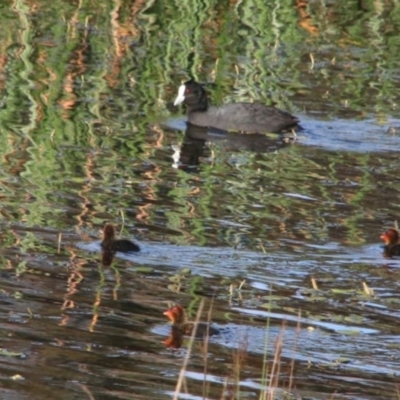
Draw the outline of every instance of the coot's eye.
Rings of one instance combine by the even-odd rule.
[[[185,92],[185,94],[187,94],[191,92],[191,90],[190,89],[186,89]]]

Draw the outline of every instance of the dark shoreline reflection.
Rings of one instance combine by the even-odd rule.
[[[229,132],[212,128],[202,127],[187,123],[182,145],[173,147],[175,152],[173,156],[174,162],[174,167],[188,171],[195,171],[201,163],[201,158],[206,158],[211,156],[211,150],[207,143],[216,143],[227,151],[247,151],[257,153],[273,152],[279,149],[289,146],[291,142],[282,141],[282,135],[276,135],[276,138],[272,138],[264,134],[247,134],[236,132]]]

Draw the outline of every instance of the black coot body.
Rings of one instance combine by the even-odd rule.
[[[180,86],[174,105],[185,103],[187,107],[188,122],[198,126],[207,127],[211,127],[227,131],[237,131],[245,133],[278,133],[298,128],[299,119],[289,113],[276,108],[257,103],[232,103],[223,105],[219,107],[208,105],[207,94],[203,87],[192,79]]]

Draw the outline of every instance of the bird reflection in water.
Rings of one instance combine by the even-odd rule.
[[[175,145],[171,148],[174,150],[172,157],[174,161],[172,166],[189,172],[196,172],[203,161],[214,157],[211,148],[212,144],[218,143],[218,147],[227,152],[238,151],[248,151],[258,153],[274,152],[279,149],[289,145],[285,140],[277,141],[276,138],[271,138],[264,134],[248,134],[244,135],[238,132],[229,132],[213,128],[202,127],[187,123],[184,139],[180,146]]]

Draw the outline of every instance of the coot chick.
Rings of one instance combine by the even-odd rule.
[[[393,228],[390,228],[379,237],[383,240],[384,240],[385,244],[384,249],[384,256],[388,257],[399,256],[400,256],[400,238],[398,230]]]
[[[135,243],[127,239],[115,239],[115,231],[114,226],[110,224],[106,224],[103,229],[103,239],[101,245],[102,249],[106,252],[136,252],[140,251],[140,247]]]
[[[174,105],[185,103],[187,107],[187,112],[188,122],[197,126],[210,127],[227,131],[239,131],[243,133],[278,133],[293,130],[298,127],[299,120],[289,113],[276,108],[257,103],[247,103],[243,102],[226,104],[219,107],[208,105],[207,94],[203,87],[192,79],[180,86]]]
[[[195,321],[188,321],[184,308],[179,304],[170,308],[166,311],[163,314],[169,318],[176,335],[177,331],[183,335],[191,335],[193,330],[195,326]],[[206,336],[210,336],[218,334],[219,330],[207,323],[200,322],[197,325],[195,336],[196,338],[200,338]]]

